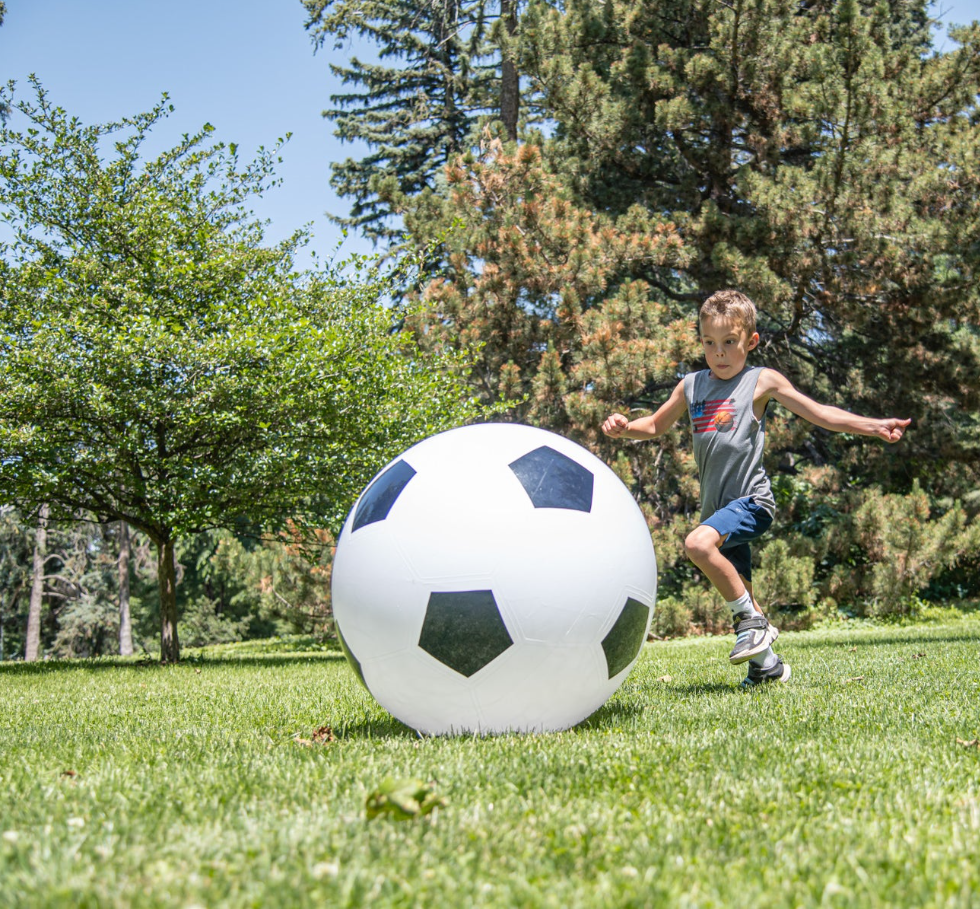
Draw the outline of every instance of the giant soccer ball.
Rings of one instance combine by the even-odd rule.
[[[332,579],[333,614],[347,657],[372,696],[396,718],[425,734],[564,730],[589,716],[615,692],[634,664],[647,635],[656,599],[656,559],[648,527],[629,491],[607,466],[580,446],[550,432],[515,424],[482,424],[438,434],[412,447],[375,477],[355,504],[338,540]]]

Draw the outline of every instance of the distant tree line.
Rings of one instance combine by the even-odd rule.
[[[28,652],[32,599],[36,588],[35,640],[31,657],[76,658],[122,654],[155,655],[159,652],[160,608],[156,559],[153,543],[144,533],[130,531],[123,522],[100,523],[90,520],[46,523],[43,539],[38,539],[37,520],[26,520],[15,510],[7,506],[0,511],[0,659],[22,659]],[[275,541],[240,538],[228,531],[210,531],[180,539],[174,549],[181,645],[195,647],[250,638],[299,633],[323,638],[332,635],[329,593],[331,550],[329,535],[321,532],[322,544],[311,559],[311,543],[294,528]],[[40,557],[41,573],[34,575],[35,553]]]

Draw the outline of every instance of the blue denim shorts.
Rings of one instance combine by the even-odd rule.
[[[701,524],[710,526],[720,534],[724,541],[720,548],[721,553],[732,563],[740,575],[747,581],[751,582],[751,551],[749,543],[763,535],[770,527],[773,521],[773,516],[750,497],[744,497],[733,501],[706,518]]]

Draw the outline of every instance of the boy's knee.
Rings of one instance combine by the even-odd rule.
[[[702,525],[687,535],[684,543],[686,556],[692,561],[698,563],[709,557],[718,547],[720,536],[713,528]]]

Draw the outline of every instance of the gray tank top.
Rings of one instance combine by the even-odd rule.
[[[775,514],[775,503],[769,479],[762,464],[765,439],[765,414],[761,421],[754,417],[753,398],[762,367],[746,367],[736,376],[727,380],[715,379],[709,369],[684,376],[684,391],[692,424],[695,459],[699,470],[702,520],[739,498],[750,497],[770,514]]]

